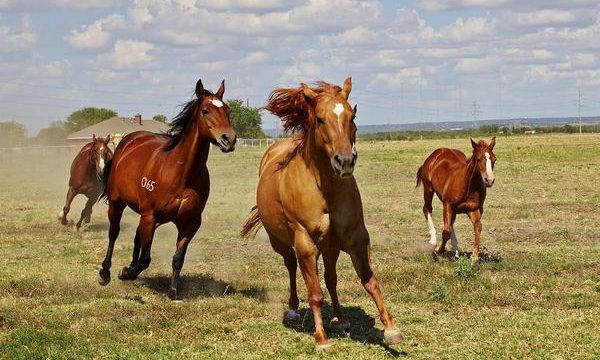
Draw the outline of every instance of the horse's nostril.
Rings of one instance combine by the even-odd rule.
[[[221,137],[222,140],[226,142],[229,142],[229,139],[227,135],[226,134],[222,134]]]
[[[342,165],[342,161],[340,156],[337,153],[334,157],[334,160],[336,164],[341,166]]]

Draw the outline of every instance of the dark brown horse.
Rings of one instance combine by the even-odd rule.
[[[417,171],[417,188],[422,182],[424,190],[424,202],[423,211],[428,223],[430,235],[430,244],[436,245],[436,231],[431,217],[432,209],[432,199],[435,192],[443,204],[443,228],[441,244],[434,249],[438,253],[444,253],[447,240],[452,238],[452,251],[458,257],[458,246],[453,224],[457,214],[467,213],[474,226],[474,243],[472,261],[476,262],[479,257],[480,234],[482,229],[481,220],[487,188],[491,187],[495,181],[493,170],[496,158],[493,152],[495,141],[495,136],[488,145],[484,140],[476,142],[471,139],[472,155],[469,159],[459,150],[444,148],[437,149],[426,159],[424,163]]]
[[[174,119],[168,134],[156,134],[144,131],[130,133],[122,139],[105,171],[106,191],[105,195],[109,203],[108,214],[110,223],[108,249],[99,273],[101,286],[110,283],[110,268],[114,244],[120,230],[120,221],[126,205],[141,215],[135,237],[131,265],[123,268],[119,276],[120,280],[134,280],[150,264],[152,243],[155,230],[161,224],[173,222],[178,230],[176,249],[172,262],[173,272],[169,295],[171,299],[178,300],[178,280],[188,245],[201,225],[201,215],[209,195],[210,181],[206,164],[211,142],[225,152],[234,151],[236,136],[229,120],[230,108],[223,102],[224,80],[216,93],[205,90],[199,79],[195,91],[196,98],[187,103]]]
[[[303,84],[298,88],[279,88],[272,92],[266,109],[282,119],[284,130],[298,132],[295,138],[278,141],[267,150],[261,161],[257,194],[257,202],[242,230],[242,235],[246,236],[264,226],[274,250],[282,256],[289,273],[290,289],[289,308],[285,316],[286,320],[299,320],[299,302],[296,287],[296,273],[298,263],[308,291],[308,301],[314,316],[316,349],[320,351],[330,349],[332,345],[329,341],[323,325],[321,309],[324,300],[317,272],[318,255],[323,254],[325,282],[331,297],[335,318],[332,323],[339,328],[348,328],[349,324],[342,314],[336,290],[337,284],[336,263],[341,250],[348,253],[361,282],[376,304],[385,330],[384,337],[388,344],[398,343],[403,339],[384,303],[379,285],[370,265],[370,238],[364,223],[362,204],[357,184],[352,174],[357,157],[355,145],[356,126],[354,122],[356,107],[352,108],[347,100],[352,86],[349,77],[341,87],[321,82],[314,89]]]
[[[102,180],[102,176],[104,169],[106,163],[111,160],[113,154],[107,145],[110,141],[110,135],[103,139],[97,138],[94,133],[92,142],[85,145],[76,156],[72,163],[70,171],[69,188],[66,197],[65,204],[58,217],[63,226],[68,224],[67,215],[69,213],[71,204],[75,196],[79,194],[85,195],[88,199],[79,219],[76,225],[77,231],[81,226],[82,222],[89,223],[91,218],[92,208],[104,190],[104,185]]]

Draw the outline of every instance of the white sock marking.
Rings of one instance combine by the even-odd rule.
[[[223,107],[223,102],[219,100],[215,99],[212,99],[211,102],[213,105],[220,108],[221,107]]]
[[[458,256],[459,252],[458,244],[455,230],[452,226],[451,240],[452,250],[452,252],[456,255],[454,256]]]
[[[427,216],[428,228],[429,226],[430,239],[429,243],[432,245],[436,245],[436,232],[435,228],[431,215],[431,213],[428,213]]]

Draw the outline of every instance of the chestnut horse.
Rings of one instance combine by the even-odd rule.
[[[431,217],[432,209],[432,200],[434,192],[443,203],[443,228],[441,244],[434,249],[436,253],[444,253],[447,240],[451,238],[452,250],[458,257],[458,246],[454,228],[456,214],[467,213],[474,226],[474,244],[472,256],[472,262],[478,261],[479,255],[480,236],[482,228],[481,219],[487,188],[491,187],[495,181],[493,170],[496,158],[493,152],[495,141],[495,136],[489,144],[482,140],[476,142],[471,139],[471,143],[473,151],[471,157],[467,158],[463,152],[454,149],[440,148],[434,151],[417,171],[417,188],[422,182],[424,191],[424,202],[423,211],[428,223],[430,235],[430,244],[436,245],[436,231]]]
[[[225,89],[223,81],[217,92],[213,93],[203,88],[202,82],[198,80],[195,91],[196,98],[185,104],[182,110],[173,120],[168,134],[157,134],[145,131],[133,132],[124,137],[117,148],[112,161],[108,163],[104,176],[107,185],[104,195],[109,203],[108,214],[110,224],[108,249],[99,273],[101,286],[110,283],[110,271],[113,248],[119,233],[121,217],[126,205],[141,215],[135,236],[131,265],[123,268],[119,276],[120,280],[133,280],[150,265],[153,236],[157,226],[172,221],[178,229],[176,250],[172,260],[172,276],[169,295],[172,300],[179,300],[178,281],[187,248],[189,243],[201,225],[201,216],[209,195],[210,181],[206,164],[211,142],[225,152],[234,151],[236,136],[229,120],[230,108],[222,101]]]
[[[66,197],[65,204],[58,217],[62,225],[68,225],[67,214],[69,213],[71,204],[75,196],[79,194],[84,194],[88,199],[79,219],[76,225],[77,231],[81,226],[82,222],[89,223],[91,219],[92,209],[93,205],[97,202],[104,189],[102,178],[105,165],[111,159],[113,154],[108,145],[110,141],[110,135],[103,139],[97,138],[93,133],[93,140],[82,148],[73,160],[70,171],[69,188]]]
[[[317,272],[318,255],[323,254],[326,285],[331,297],[335,318],[332,322],[336,326],[344,329],[350,326],[341,311],[336,288],[337,284],[336,263],[341,250],[348,252],[361,282],[376,304],[385,330],[385,341],[390,344],[400,343],[402,337],[384,304],[378,282],[370,265],[370,239],[364,223],[361,199],[353,172],[357,157],[355,145],[356,126],[354,122],[356,107],[352,108],[347,101],[352,87],[351,78],[347,78],[342,88],[320,81],[314,89],[303,84],[298,88],[280,88],[273,91],[265,108],[282,119],[284,130],[298,132],[294,138],[278,141],[267,150],[261,161],[257,191],[257,204],[252,210],[241,232],[244,237],[264,226],[273,249],[282,256],[289,273],[290,288],[289,309],[284,316],[286,320],[299,320],[299,302],[296,287],[296,272],[298,263],[308,291],[308,301],[314,316],[316,349],[321,352],[332,347],[324,330],[321,309],[324,300]]]

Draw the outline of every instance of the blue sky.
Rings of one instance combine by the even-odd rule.
[[[85,106],[100,106],[115,109],[124,117],[138,112],[147,118],[159,113],[172,117],[178,110],[177,106],[190,98],[196,80],[201,77],[206,87],[215,89],[222,78],[226,80],[226,98],[248,99],[252,106],[262,106],[273,88],[320,80],[341,84],[346,76],[352,75],[354,84],[351,101],[359,105],[358,124],[400,123],[519,117],[576,116],[578,89],[583,93],[582,115],[600,115],[600,5],[599,1],[435,0],[396,1],[386,0],[141,0],[132,1],[110,0],[0,0],[0,121],[14,120],[25,124],[32,135],[52,121],[63,119],[73,111]],[[274,128],[276,119],[264,114],[265,127]]]

